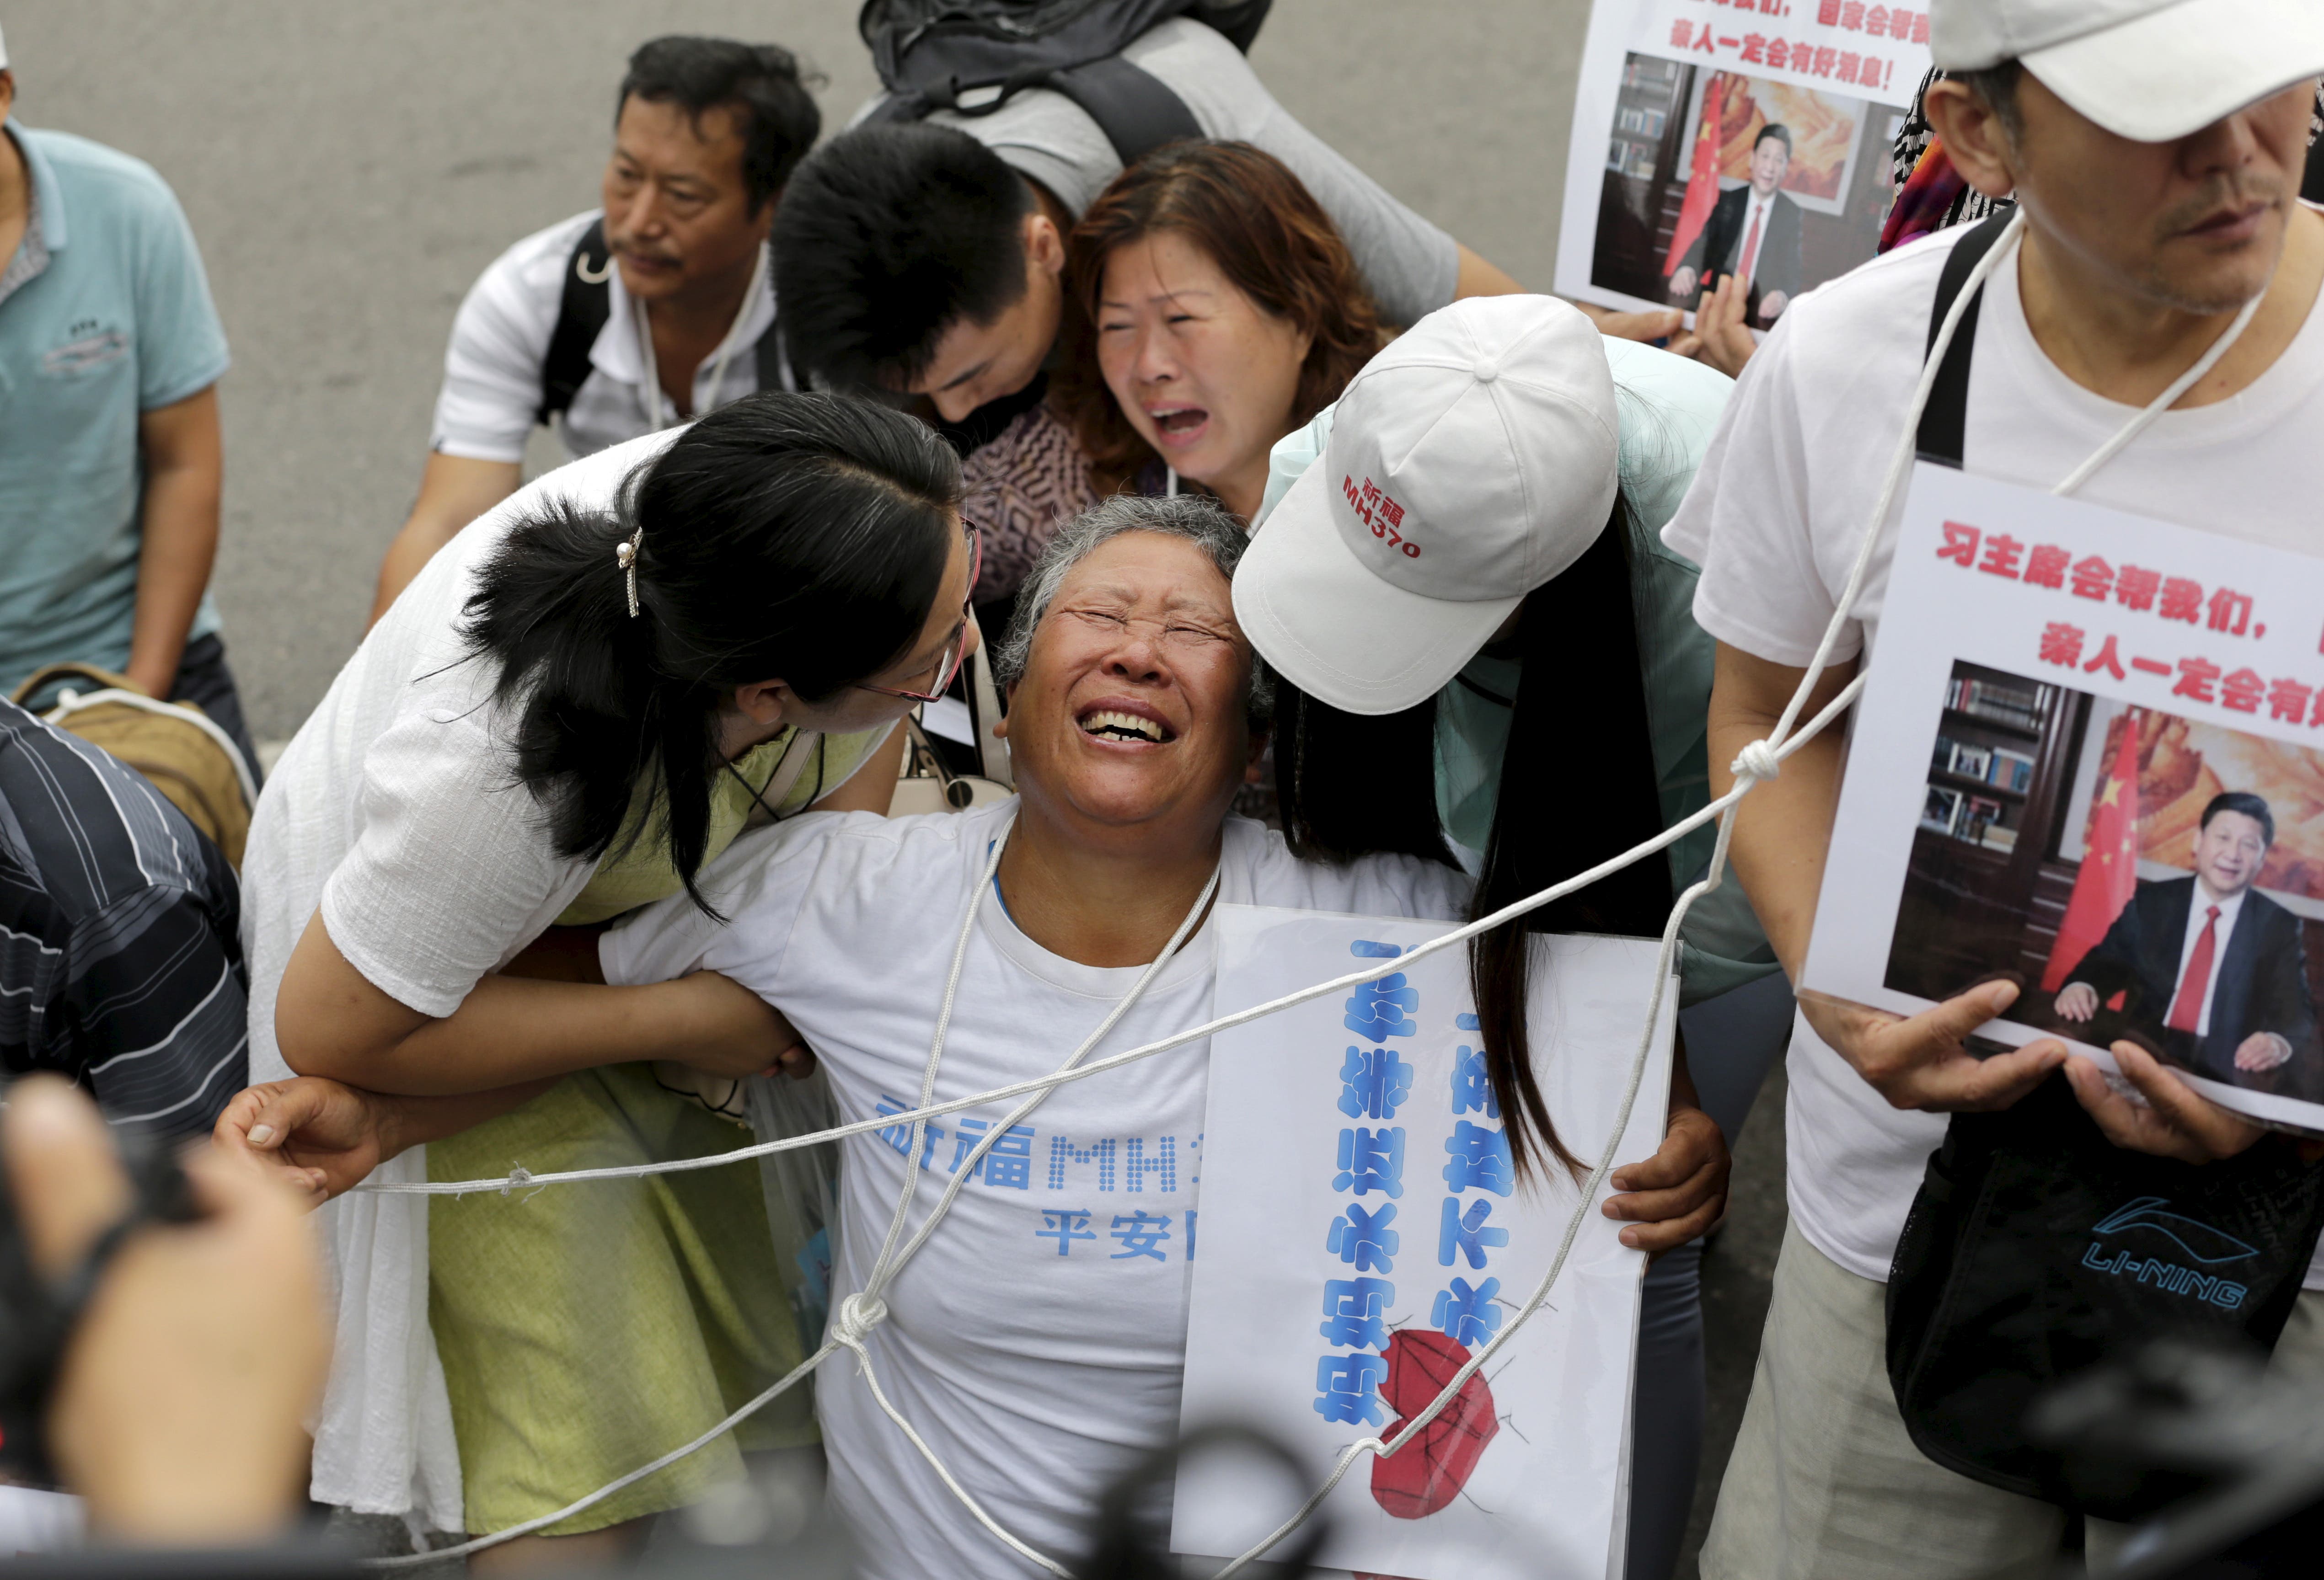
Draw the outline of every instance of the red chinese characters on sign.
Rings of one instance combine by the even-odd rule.
[[[2126,677],[2121,662],[2116,636],[2108,633],[2098,654],[2082,667],[2086,673],[2095,673],[2104,668],[2118,683]]]
[[[2209,629],[2235,636],[2243,636],[2249,623],[2252,603],[2251,596],[2223,587],[2214,591],[2209,603]]]
[[[1860,4],[1858,0],[1818,0],[1817,22],[1821,25],[1924,44],[1929,41],[1929,20],[1926,12]]]
[[[2288,676],[2268,680],[2247,666],[2225,673],[2221,666],[2200,656],[2182,657],[2175,664],[2140,655],[2128,659],[2129,669],[2173,680],[2170,694],[2255,716],[2264,704],[2272,721],[2324,729],[2324,690]],[[2107,634],[2093,656],[2082,661],[2089,636],[2082,628],[2065,621],[2048,621],[2041,629],[2037,652],[2040,662],[2096,674],[2102,671],[2118,682],[2127,678],[2116,635]]]
[[[2207,589],[2200,582],[2126,563],[2117,568],[2096,554],[2076,559],[2069,547],[2054,544],[2025,544],[2005,532],[1988,531],[1970,524],[1950,520],[1941,523],[1941,540],[1935,549],[1936,556],[1962,567],[2101,603],[2110,596],[2120,607],[2232,637],[2264,638],[2265,623],[2254,621],[2254,596],[2224,585]]]
[[[2271,684],[2268,694],[2271,719],[2297,724],[2303,721],[2311,693],[2310,687],[2295,680],[2279,678]]]
[[[1983,573],[2014,579],[2018,576],[2017,560],[2024,546],[2006,534],[1996,533],[1986,537],[1984,556],[1978,567]]]
[[[2159,615],[2165,620],[2176,620],[2190,624],[2199,623],[2202,609],[2202,589],[2200,583],[2188,578],[2170,577],[2163,582]]]
[[[2067,550],[2053,545],[2043,545],[2034,548],[2028,557],[2023,579],[2027,584],[2055,589],[2062,585],[2070,557]]]
[[[2050,622],[2045,625],[2040,639],[2039,657],[2042,661],[2070,667],[2079,664],[2085,634],[2081,629],[2064,622]]]
[[[2172,694],[2203,703],[2214,702],[2215,698],[2211,688],[2221,675],[2219,666],[2200,657],[2189,657],[2181,659],[2178,667],[2179,678],[2172,689]]]
[[[2245,666],[2227,675],[2220,680],[2220,703],[2228,709],[2247,713],[2255,713],[2266,693],[2267,683],[2254,671]]]
[[[1404,507],[1367,477],[1360,486],[1351,475],[1343,474],[1342,491],[1346,500],[1376,537],[1407,557],[1419,558],[1421,547],[1403,537],[1400,530],[1405,516]]]
[[[1679,18],[1671,24],[1670,46],[1676,51],[1710,55],[1730,52],[1739,64],[1829,78],[1872,89],[1894,87],[1895,61],[1886,56],[1860,51],[1847,51],[1758,32],[1726,35],[1714,25]],[[1885,37],[1926,43],[1926,14],[1865,5],[1858,0],[1822,0],[1818,18],[1824,25],[1863,33],[1868,39]],[[1708,0],[1743,14],[1784,18],[1793,13],[1787,0]]]

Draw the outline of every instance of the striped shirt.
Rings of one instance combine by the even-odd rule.
[[[247,976],[238,939],[238,884],[223,854],[143,778],[108,754],[0,700],[0,1065],[12,1076],[34,1070],[56,1071],[91,1089],[107,1118],[174,1135],[203,1135],[247,1078]]]

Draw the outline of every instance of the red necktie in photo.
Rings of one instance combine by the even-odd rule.
[[[1761,225],[1765,205],[1753,201],[1751,221],[1738,260],[1737,272],[1748,280],[1753,278]]]
[[[2204,928],[2197,942],[2166,1019],[2166,1027],[2192,1033],[2197,1031],[2213,965],[2216,947],[2216,924],[2221,912],[2218,905],[2209,906]]]

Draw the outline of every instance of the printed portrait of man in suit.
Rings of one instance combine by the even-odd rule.
[[[1748,286],[1747,302],[1751,321],[1763,326],[1776,319],[1800,288],[1802,208],[1778,189],[1791,166],[1794,141],[1787,126],[1770,123],[1760,129],[1752,150],[1748,183],[1722,193],[1705,225],[1671,278],[1671,299],[1692,306],[1699,290],[1709,290],[1729,272],[1742,277]]]
[[[2086,1024],[2119,993],[2123,1017],[2199,1076],[2227,1083],[2306,1097],[2316,1081],[2315,1018],[2309,989],[2301,918],[2253,888],[2275,833],[2268,802],[2249,793],[2229,791],[2206,804],[2194,849],[2194,877],[2140,884],[2098,944],[2078,964],[2052,1003],[2061,1021]]]

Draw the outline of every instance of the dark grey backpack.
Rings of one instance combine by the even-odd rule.
[[[1163,143],[1203,134],[1190,110],[1171,88],[1120,57],[1122,48],[1162,22],[1183,16],[1208,24],[1246,52],[1271,6],[1271,0],[865,0],[858,24],[890,98],[878,118],[911,122],[940,109],[970,115],[990,114],[1026,87],[1047,87],[1065,95],[1095,120],[1125,165]]]

